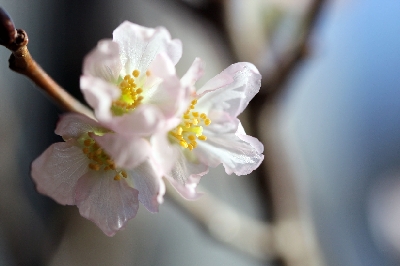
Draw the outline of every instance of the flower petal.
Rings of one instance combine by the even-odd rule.
[[[238,129],[236,133],[236,137],[237,136],[242,140],[248,143],[254,148],[255,148],[257,152],[261,154],[264,150],[264,146],[263,145],[258,139],[253,137],[246,134],[243,127],[241,123],[239,121]]]
[[[151,137],[150,142],[152,147],[153,155],[152,157],[157,167],[156,167],[161,177],[162,176],[170,172],[176,161],[178,154],[175,148],[175,144],[172,144],[168,139],[168,132],[164,131],[160,131]]]
[[[118,167],[130,169],[137,167],[140,164],[147,158],[149,157],[151,152],[151,148],[150,143],[146,140],[142,138],[135,136],[126,136],[115,133],[108,133],[101,136],[92,136],[96,141],[106,152],[111,157]]]
[[[59,121],[55,130],[56,134],[61,136],[65,139],[79,138],[82,135],[88,132],[104,132],[106,129],[101,128],[99,124],[94,120],[90,118],[80,114],[74,113],[67,113],[69,114],[62,115]]]
[[[197,193],[195,190],[202,176],[208,173],[208,167],[205,163],[190,161],[190,154],[183,154],[186,152],[190,153],[192,151],[183,150],[179,148],[179,154],[175,164],[171,171],[166,177],[176,190],[180,194],[185,198],[189,200],[193,200],[198,198],[201,194]]]
[[[114,116],[112,120],[103,123],[108,127],[122,135],[148,136],[156,132],[165,125],[164,117],[160,110],[155,106],[147,104],[142,104],[132,112],[119,116]]]
[[[74,192],[76,184],[79,178],[88,171],[88,159],[83,153],[81,149],[75,146],[75,140],[70,140],[66,142],[58,143],[53,144],[47,149],[36,159],[32,163],[31,175],[36,185],[38,192],[49,196],[59,203],[65,205],[74,205]]]
[[[120,97],[121,91],[115,86],[99,78],[87,75],[83,75],[80,79],[80,84],[81,90],[87,102],[95,111],[96,118],[100,121],[107,121],[111,120],[112,116],[111,108],[112,102]]]
[[[125,21],[113,32],[113,40],[119,43],[120,47],[120,52],[121,62],[125,67],[125,74],[129,74],[132,70],[137,69],[142,72],[147,70],[151,63],[159,52],[166,52],[174,64],[178,62],[182,54],[182,46],[180,40],[171,40],[171,37],[168,31],[164,28],[160,27],[155,29],[147,28]]]
[[[124,227],[127,221],[135,217],[139,207],[138,196],[138,191],[128,185],[126,181],[122,179],[117,181],[113,179],[115,172],[113,171],[90,171],[80,178],[76,187],[76,204],[82,216],[92,221],[108,236],[113,236],[116,232]]]
[[[157,84],[157,86],[153,86],[146,91],[145,102],[148,104],[152,104],[158,107],[162,112],[165,118],[169,118],[173,117],[178,113],[183,112],[183,108],[186,108],[189,103],[189,87],[185,88],[181,86],[181,82],[175,74],[175,67],[167,56],[163,53],[160,53],[155,59],[150,67],[152,75],[162,78],[162,83]]]
[[[237,175],[246,175],[250,173],[260,165],[264,158],[263,154],[259,152],[261,150],[258,141],[254,148],[252,145],[256,143],[253,138],[248,138],[251,136],[244,137],[241,134],[241,138],[232,133],[226,133],[220,134],[217,132],[212,132],[207,129],[204,134],[208,137],[206,141],[198,142],[198,146],[194,151],[200,160],[204,163],[212,167],[215,167],[221,163],[222,163],[227,174],[235,173]],[[250,143],[246,141],[250,139]]]
[[[83,65],[83,74],[101,78],[111,83],[115,84],[118,80],[122,67],[119,55],[119,44],[110,40],[103,40],[99,41],[95,49],[93,50],[85,57]]]
[[[204,73],[205,63],[200,58],[196,58],[188,70],[185,74],[181,79],[182,84],[189,86],[194,86],[195,82],[200,78],[202,77]]]
[[[132,179],[134,187],[139,191],[139,201],[151,212],[158,212],[158,205],[162,202],[162,198],[165,192],[164,184],[160,175],[158,174],[154,164],[153,164],[151,160],[147,160],[137,167],[135,169],[127,171],[128,177]]]
[[[209,81],[197,92],[200,96],[196,107],[203,111],[214,110],[223,110],[228,113],[232,117],[237,117],[247,106],[249,102],[259,90],[261,85],[261,76],[255,66],[249,63],[237,63],[230,66],[218,75]]]

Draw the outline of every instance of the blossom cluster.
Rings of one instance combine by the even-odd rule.
[[[55,131],[64,141],[51,146],[32,163],[32,176],[38,191],[65,205],[77,205],[82,216],[94,222],[107,236],[112,236],[136,215],[140,202],[151,212],[157,212],[165,191],[164,180],[168,180],[185,199],[197,199],[196,187],[200,179],[212,167],[222,164],[228,174],[246,175],[258,167],[263,159],[263,145],[256,139],[246,134],[237,116],[245,109],[249,102],[260,89],[261,77],[255,66],[250,63],[238,63],[231,65],[200,88],[196,89],[195,84],[204,72],[204,64],[198,57],[181,79],[177,76],[175,67],[182,54],[182,45],[179,40],[173,39],[165,28],[147,28],[125,21],[113,33],[113,39],[100,40],[95,49],[86,56],[80,81],[81,90],[88,104],[93,108],[96,120],[76,113],[62,115]]]

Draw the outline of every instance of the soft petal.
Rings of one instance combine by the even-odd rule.
[[[165,125],[165,120],[163,115],[159,109],[155,106],[147,104],[141,104],[132,112],[125,114],[121,116],[114,116],[112,120],[104,124],[108,127],[122,135],[148,136],[156,132]]]
[[[64,139],[78,138],[84,134],[88,132],[95,132],[104,131],[104,129],[94,120],[86,116],[80,114],[74,113],[67,113],[69,114],[62,115],[54,132],[58,135],[63,136]]]
[[[194,86],[195,82],[200,78],[202,77],[204,73],[205,63],[200,58],[196,58],[189,69],[181,79],[182,84],[189,86]]]
[[[115,83],[118,81],[119,76],[122,66],[119,54],[119,44],[110,40],[103,40],[98,42],[97,47],[86,56],[84,60],[83,67],[83,75],[89,75],[101,78],[108,82]]]
[[[171,61],[166,55],[165,53],[159,53],[156,57],[150,67],[151,75],[150,77],[154,76],[159,78],[160,82],[151,87],[146,91],[145,98],[145,103],[156,105],[162,112],[165,118],[170,118],[176,115],[176,113],[181,113],[184,107],[186,108],[189,103],[189,87],[183,87],[175,72],[175,67]]]
[[[203,111],[214,110],[223,110],[228,113],[232,117],[237,117],[247,106],[250,101],[260,89],[261,83],[261,76],[255,66],[249,63],[237,63],[230,66],[221,73],[208,82],[197,92],[200,96],[196,107]]]
[[[96,118],[100,121],[107,121],[111,120],[112,116],[111,108],[112,102],[120,97],[121,92],[116,86],[101,79],[93,76],[87,75],[83,75],[80,79],[80,87],[86,101],[95,111]]]
[[[185,198],[191,200],[197,199],[201,194],[197,193],[195,190],[202,176],[208,173],[208,166],[205,164],[190,158],[191,156],[190,151],[184,150],[178,148],[179,154],[174,166],[171,171],[166,177],[178,192]]]
[[[113,32],[113,40],[119,43],[120,47],[120,52],[121,62],[125,67],[125,72],[130,73],[133,69],[137,69],[141,71],[146,71],[158,53],[162,52],[166,52],[174,64],[176,64],[182,55],[182,46],[180,40],[171,40],[171,37],[168,31],[164,28],[160,27],[155,29],[147,28],[125,21]]]
[[[135,217],[139,207],[138,196],[138,191],[128,185],[126,181],[122,179],[117,181],[113,179],[115,172],[113,171],[89,171],[86,175],[82,176],[79,180],[76,187],[76,204],[82,216],[92,221],[108,236],[113,236],[116,232],[124,227],[127,221]]]
[[[151,74],[160,78],[163,79],[167,78],[171,76],[176,75],[176,71],[175,66],[171,60],[165,52],[162,52],[156,55],[156,56],[149,67],[150,72]]]
[[[59,203],[66,205],[74,205],[74,199],[75,187],[79,178],[88,171],[88,160],[80,148],[76,147],[74,139],[66,142],[52,144],[49,148],[44,151],[32,164],[31,174],[36,186],[38,192],[49,196]]]
[[[250,173],[260,165],[264,158],[263,154],[259,153],[259,146],[253,147],[253,141],[247,142],[238,137],[235,133],[228,133],[220,134],[206,130],[205,130],[204,134],[208,137],[206,141],[198,141],[198,147],[194,150],[199,159],[204,163],[212,167],[215,167],[221,163],[222,163],[227,174],[235,173],[237,175],[246,175]]]
[[[255,148],[257,152],[261,154],[264,150],[264,146],[263,145],[258,139],[253,137],[246,134],[243,127],[241,123],[239,121],[238,129],[236,133],[236,137],[237,136],[242,140],[248,143],[254,148]]]
[[[118,167],[131,169],[134,168],[140,164],[147,158],[149,157],[151,152],[151,148],[150,143],[146,140],[142,138],[135,136],[126,136],[115,133],[108,133],[101,136],[93,136],[96,141],[106,152],[114,161]]]
[[[153,158],[157,166],[157,170],[160,174],[162,176],[170,172],[176,161],[178,154],[175,144],[171,143],[168,138],[168,132],[164,131],[160,131],[152,136],[150,140],[152,148],[153,154]]]
[[[164,184],[161,177],[158,173],[155,166],[151,160],[147,160],[137,167],[135,169],[127,171],[129,179],[130,177],[133,181],[133,185],[139,192],[139,201],[151,212],[158,212],[158,207],[162,200],[165,191]]]

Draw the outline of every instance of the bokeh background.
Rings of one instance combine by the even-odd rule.
[[[56,107],[27,79],[8,69],[9,50],[0,50],[0,265],[232,265],[236,266],[259,265],[350,265],[400,265],[400,48],[400,2],[387,0],[132,0],[96,1],[56,0],[0,0],[0,4],[12,17],[17,27],[25,29],[29,35],[29,49],[36,61],[61,85],[80,99],[79,82],[83,58],[102,39],[112,37],[112,32],[124,19],[149,27],[166,26],[174,38],[182,39],[184,49],[183,57],[177,66],[179,75],[183,74],[197,56],[206,62],[206,74],[198,84],[202,84],[232,63],[239,61],[255,63],[264,77],[260,93],[242,116],[247,131],[261,139],[265,146],[265,163],[250,176],[227,176],[221,167],[213,170],[201,182],[205,190],[216,198],[215,203],[224,202],[237,213],[225,212],[223,208],[211,213],[206,224],[198,221],[168,195],[158,214],[151,214],[141,206],[138,214],[125,229],[112,238],[106,237],[95,225],[81,217],[74,206],[60,206],[36,192],[30,177],[30,164],[48,145],[59,140],[53,131],[61,110]],[[256,221],[262,237],[247,239],[246,245],[253,253],[232,248],[229,243],[241,241],[237,236],[254,233],[248,224],[240,224],[238,216]],[[210,201],[201,199],[192,206],[203,206]]]

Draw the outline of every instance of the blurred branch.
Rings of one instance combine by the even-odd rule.
[[[263,80],[263,88],[255,98],[254,100],[259,104],[263,104],[264,100],[272,100],[279,94],[282,89],[284,84],[297,66],[306,56],[308,52],[309,39],[317,19],[326,0],[314,0],[310,6],[304,17],[302,30],[299,34],[298,40],[289,53],[283,58],[278,58],[279,63],[273,74],[267,80]]]
[[[275,231],[273,227],[268,224],[239,213],[230,206],[216,198],[202,187],[198,187],[198,190],[204,192],[204,195],[199,199],[195,201],[190,201],[186,200],[179,195],[172,186],[168,182],[167,187],[167,198],[171,199],[189,215],[193,219],[206,230],[210,236],[222,243],[242,252],[254,258],[264,261],[274,259],[277,255],[275,236]]]

